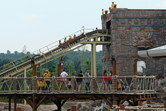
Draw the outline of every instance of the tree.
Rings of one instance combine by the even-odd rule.
[[[11,53],[8,49],[7,51],[7,55],[10,55]]]

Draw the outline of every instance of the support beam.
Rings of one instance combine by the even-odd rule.
[[[92,76],[96,76],[96,44],[94,42],[91,46],[91,74]]]
[[[37,111],[36,105],[36,101],[35,94],[33,94],[33,98],[31,99],[33,99],[32,104],[33,102],[33,111]]]
[[[129,100],[126,101],[132,106],[134,106],[134,103]]]
[[[58,99],[52,98],[52,100],[56,105],[58,109],[58,111],[61,111],[61,108],[68,99],[68,98],[63,100],[62,102],[62,99]]]
[[[30,98],[25,98],[27,102],[31,107],[32,109],[33,107],[33,106],[29,99]]]
[[[11,97],[9,97],[9,111],[11,111]]]
[[[105,97],[103,97],[103,99],[105,102],[110,108],[111,110],[112,108],[112,103]]]
[[[24,93],[26,93],[27,84],[26,80],[27,74],[26,73],[26,69],[24,69]],[[24,104],[27,104],[26,100],[24,98]]]
[[[46,98],[46,96],[44,96],[38,103],[36,106],[36,110]]]
[[[94,76],[93,67],[93,45],[91,45],[91,76]]]
[[[16,93],[14,96],[14,111],[16,111],[17,105],[16,101],[17,97],[16,99]]]

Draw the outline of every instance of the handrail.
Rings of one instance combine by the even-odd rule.
[[[6,77],[0,78],[1,82],[2,80],[0,87],[0,93],[12,93],[10,92],[17,93],[23,93],[32,92],[30,93],[37,92],[43,93],[47,90],[43,90],[42,87],[45,88],[47,88],[50,92],[51,93],[87,93],[85,92],[94,93],[106,93],[110,94],[111,93],[115,93],[115,92],[116,91],[112,90],[113,84],[117,84],[118,85],[117,89],[116,93],[123,93],[123,92],[128,93],[145,93],[154,92],[155,94],[155,88],[154,85],[156,84],[150,81],[154,81],[154,78],[153,78],[146,76],[146,79],[144,79],[144,76],[137,78],[137,81],[141,80],[142,81],[137,84],[136,83],[137,88],[135,92],[135,89],[133,87],[133,78],[121,77],[122,76],[117,77],[117,81],[113,83],[109,81],[109,78],[111,77],[104,77],[100,76],[96,77],[75,77],[75,76],[63,78],[54,76],[52,77]],[[49,85],[45,82],[48,81],[51,83]],[[69,84],[72,87],[68,87]],[[147,87],[145,88],[144,86],[146,85]],[[120,84],[122,85],[119,86],[119,83]]]

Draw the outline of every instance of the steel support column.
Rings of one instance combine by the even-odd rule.
[[[91,74],[92,76],[96,76],[96,44],[94,42],[91,46]]]
[[[14,111],[16,111],[17,105],[16,101],[17,97],[16,99],[16,93],[14,96]]]
[[[26,81],[26,77],[27,77],[26,73],[26,69],[24,69],[24,91],[27,91],[26,90],[27,85]],[[24,104],[27,104],[26,100],[24,98]],[[27,92],[23,92],[25,93]]]

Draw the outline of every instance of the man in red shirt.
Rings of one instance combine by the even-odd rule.
[[[105,69],[103,75],[102,73],[103,81],[103,91],[106,90],[107,90],[107,80],[108,82],[107,77],[106,71]]]

